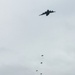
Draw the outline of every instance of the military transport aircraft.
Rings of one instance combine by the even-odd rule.
[[[50,13],[52,13],[56,12],[52,10],[48,10],[43,13],[38,16],[41,16],[46,14],[47,17]]]

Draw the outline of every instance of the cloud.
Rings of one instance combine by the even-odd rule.
[[[3,65],[0,69],[0,74],[3,75],[11,75],[9,74],[14,75],[12,74],[17,75],[29,75],[33,74],[34,75],[33,71],[28,68],[24,66],[16,65],[11,65],[13,66],[9,65],[8,66],[4,66],[3,68]]]
[[[75,1],[73,0],[52,0],[36,0],[38,1],[32,0],[33,1],[27,0],[16,0],[11,1],[7,0],[8,1],[1,1],[0,4],[1,8],[0,17],[0,54],[0,68],[1,66],[0,73],[2,75],[7,75],[11,74],[18,75],[30,75],[30,74],[34,75],[36,69],[39,69],[39,74],[41,69],[41,72],[42,70],[44,74],[50,75],[61,75],[59,74],[66,75],[75,75],[74,69],[75,71],[75,64],[74,66],[75,60],[75,46],[74,48],[75,40],[74,42],[75,36],[75,24],[74,19],[75,21],[75,14],[74,16],[75,8],[74,10],[75,5]],[[38,15],[47,9],[54,10],[57,12],[53,14],[51,14],[47,17],[45,16],[39,17]],[[40,65],[40,61],[43,60],[44,62],[44,63],[41,67]],[[40,57],[41,54],[44,54],[44,58],[42,60]]]

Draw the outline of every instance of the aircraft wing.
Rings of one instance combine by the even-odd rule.
[[[46,12],[43,13],[38,16],[40,16],[46,14]]]

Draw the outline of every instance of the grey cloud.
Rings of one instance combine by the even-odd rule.
[[[38,1],[32,0],[33,1],[27,0],[15,0],[11,1],[7,0],[8,1],[0,1],[1,12],[0,13],[0,52],[0,68],[1,66],[0,73],[2,75],[6,75],[10,74],[19,75],[30,75],[30,74],[34,75],[36,69],[42,70],[44,74],[49,75],[61,75],[75,75],[75,71],[74,73],[75,67],[75,46],[74,48],[75,42],[75,24],[74,19],[75,21],[75,14],[74,16],[75,8],[74,10],[75,4],[74,6],[75,1],[73,0],[52,0],[36,0]],[[39,14],[48,9],[54,10],[57,12],[48,16],[49,17],[44,16],[40,17],[38,16]],[[44,63],[41,67],[40,64],[39,64],[42,59],[40,57],[41,54],[44,54],[44,58],[43,59]]]
[[[5,66],[0,68],[0,74],[3,75],[11,75],[9,74],[14,75],[12,74],[17,75],[32,75],[30,74],[34,75],[33,71],[28,68],[27,68],[23,66],[17,65],[14,65],[10,66]]]

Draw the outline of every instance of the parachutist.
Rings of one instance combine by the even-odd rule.
[[[39,74],[42,75],[42,73]]]
[[[43,64],[43,62],[40,63]]]
[[[35,71],[38,72],[38,70]]]
[[[43,57],[45,55],[40,55]]]

